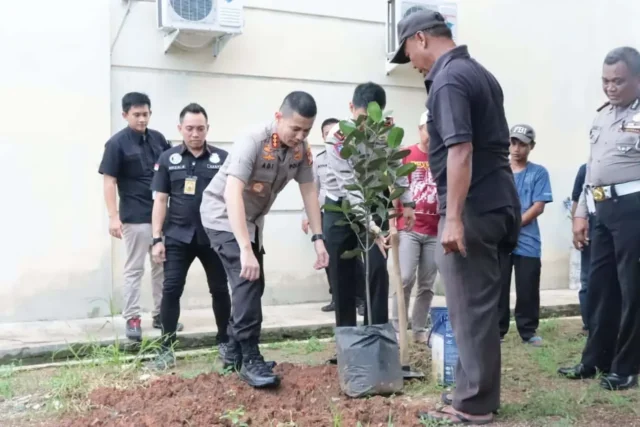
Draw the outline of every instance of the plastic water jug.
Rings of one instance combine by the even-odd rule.
[[[458,350],[451,325],[449,320],[448,309],[445,307],[432,307],[430,311],[432,327],[430,332],[428,344],[432,351],[432,375],[435,382],[443,386],[447,386],[455,384],[455,372],[458,359]]]

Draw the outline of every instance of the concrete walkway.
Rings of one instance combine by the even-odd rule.
[[[12,360],[35,358],[51,361],[51,355],[62,357],[70,354],[68,350],[72,346],[76,351],[84,346],[85,351],[92,346],[128,343],[124,335],[124,320],[120,316],[111,318],[107,317],[61,321],[47,321],[0,324],[0,363],[6,363]],[[319,310],[326,303],[311,303],[307,304],[272,306],[264,306],[263,341],[287,338],[297,338],[330,334],[334,323],[334,313],[325,313]],[[199,347],[213,345],[215,337],[216,326],[210,309],[183,310],[180,320],[186,327],[179,335],[181,347]],[[579,314],[577,291],[571,290],[543,290],[541,294],[542,317],[570,316]],[[145,314],[142,322],[144,334],[150,338],[159,337],[160,331],[152,329],[150,314]],[[435,296],[433,303],[434,307],[445,306],[444,296]],[[511,295],[512,309],[515,302],[515,295]]]

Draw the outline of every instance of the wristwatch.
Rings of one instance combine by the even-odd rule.
[[[153,238],[152,245],[153,246],[154,246],[158,243],[160,243],[164,240],[163,239],[162,237],[156,237],[158,238]]]
[[[403,203],[402,206],[404,207],[411,208],[415,209],[416,205],[415,201],[410,201],[412,202]]]
[[[311,241],[314,242],[317,240],[324,240],[324,238],[323,234],[315,234],[311,237]]]

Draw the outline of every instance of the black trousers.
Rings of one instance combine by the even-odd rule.
[[[591,269],[588,283],[587,304],[589,308],[589,335],[582,357],[582,363],[587,366],[597,368],[624,376],[639,374],[640,368],[640,192],[603,201],[596,204],[595,222],[591,239]]]
[[[540,258],[528,257],[512,254],[501,254],[502,259],[500,264],[501,268],[501,295],[499,304],[500,318],[499,322],[501,338],[505,336],[509,330],[510,314],[510,294],[512,271],[515,270],[516,301],[515,313],[516,326],[521,337],[525,342],[534,337],[539,324],[540,308],[540,285],[541,263]]]
[[[240,249],[234,235],[230,232],[206,229],[212,247],[218,255],[226,271],[231,289],[232,312],[228,329],[229,336],[241,343],[246,342],[257,343],[260,339],[262,319],[263,321],[261,300],[265,287],[263,261],[264,251],[260,249],[258,238],[258,232],[256,232],[255,243],[252,243],[253,252],[260,266],[261,273],[259,279],[255,281],[249,281],[240,277],[241,268]]]
[[[212,300],[212,306],[218,331],[217,336],[217,343],[223,343],[228,341],[227,329],[231,310],[231,303],[227,283],[227,277],[221,261],[213,250],[207,245],[198,244],[195,235],[193,241],[187,244],[170,237],[165,237],[166,260],[164,264],[164,277],[163,294],[161,306],[161,318],[164,340],[163,345],[167,348],[173,345],[176,339],[176,330],[180,312],[180,299],[184,290],[187,274],[191,265],[195,258],[199,259],[205,271]]]
[[[359,284],[363,282],[364,272],[358,267],[358,263],[363,263],[358,258],[344,259],[340,257],[345,251],[359,248],[357,236],[349,225],[337,225],[336,222],[344,218],[344,214],[326,211],[324,215],[323,222],[323,232],[325,236],[325,243],[330,261],[329,267],[330,283],[332,283],[335,306],[336,326],[357,326],[356,305]],[[375,244],[369,251],[369,275],[370,279],[371,319],[371,324],[383,324],[388,322],[388,306],[389,278],[386,259]],[[368,320],[368,310],[365,303],[365,320]],[[326,204],[338,203],[326,198]]]

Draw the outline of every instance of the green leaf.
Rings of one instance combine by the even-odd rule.
[[[341,256],[341,259],[352,259],[357,257],[364,253],[365,252],[361,249],[352,249],[354,250],[349,250],[344,252]]]
[[[351,229],[354,233],[359,234],[360,232],[359,226],[355,223],[351,223],[350,226]]]
[[[402,128],[398,127],[394,127],[390,129],[390,130],[387,137],[387,144],[392,148],[396,148],[400,146],[401,145],[404,134],[404,130]]]
[[[340,219],[335,222],[335,225],[340,226],[345,226],[350,224],[350,222],[348,220],[344,219]]]
[[[349,191],[360,191],[361,189],[360,185],[358,184],[349,184],[345,186],[345,189]]]
[[[351,210],[351,205],[350,201],[346,198],[343,198],[342,202],[341,207],[344,212],[347,212]]]
[[[344,145],[340,151],[340,155],[342,159],[349,159],[353,154],[353,150],[350,146]]]
[[[407,156],[411,153],[411,150],[402,150],[395,152],[390,156],[390,160],[393,161],[401,160],[402,159]]]
[[[367,111],[368,116],[373,122],[378,123],[382,121],[382,112],[380,106],[376,103],[378,102],[372,102],[368,104]]]
[[[347,136],[351,134],[356,128],[355,124],[353,122],[344,120],[339,122],[339,127],[340,129],[345,136]]]
[[[335,212],[344,213],[344,212],[341,207],[333,204],[327,204],[323,205],[323,207],[324,210],[330,212]]]
[[[384,165],[384,169],[386,169],[386,165],[387,159],[384,157],[378,157],[380,158],[375,158],[369,162],[368,167],[369,170],[373,170],[378,169]]]
[[[417,165],[414,163],[409,163],[404,165],[397,169],[396,173],[398,177],[407,176],[411,173],[416,170]]]
[[[389,198],[390,200],[394,200],[400,197],[405,193],[406,189],[404,188],[394,188],[393,192],[390,194]]]

